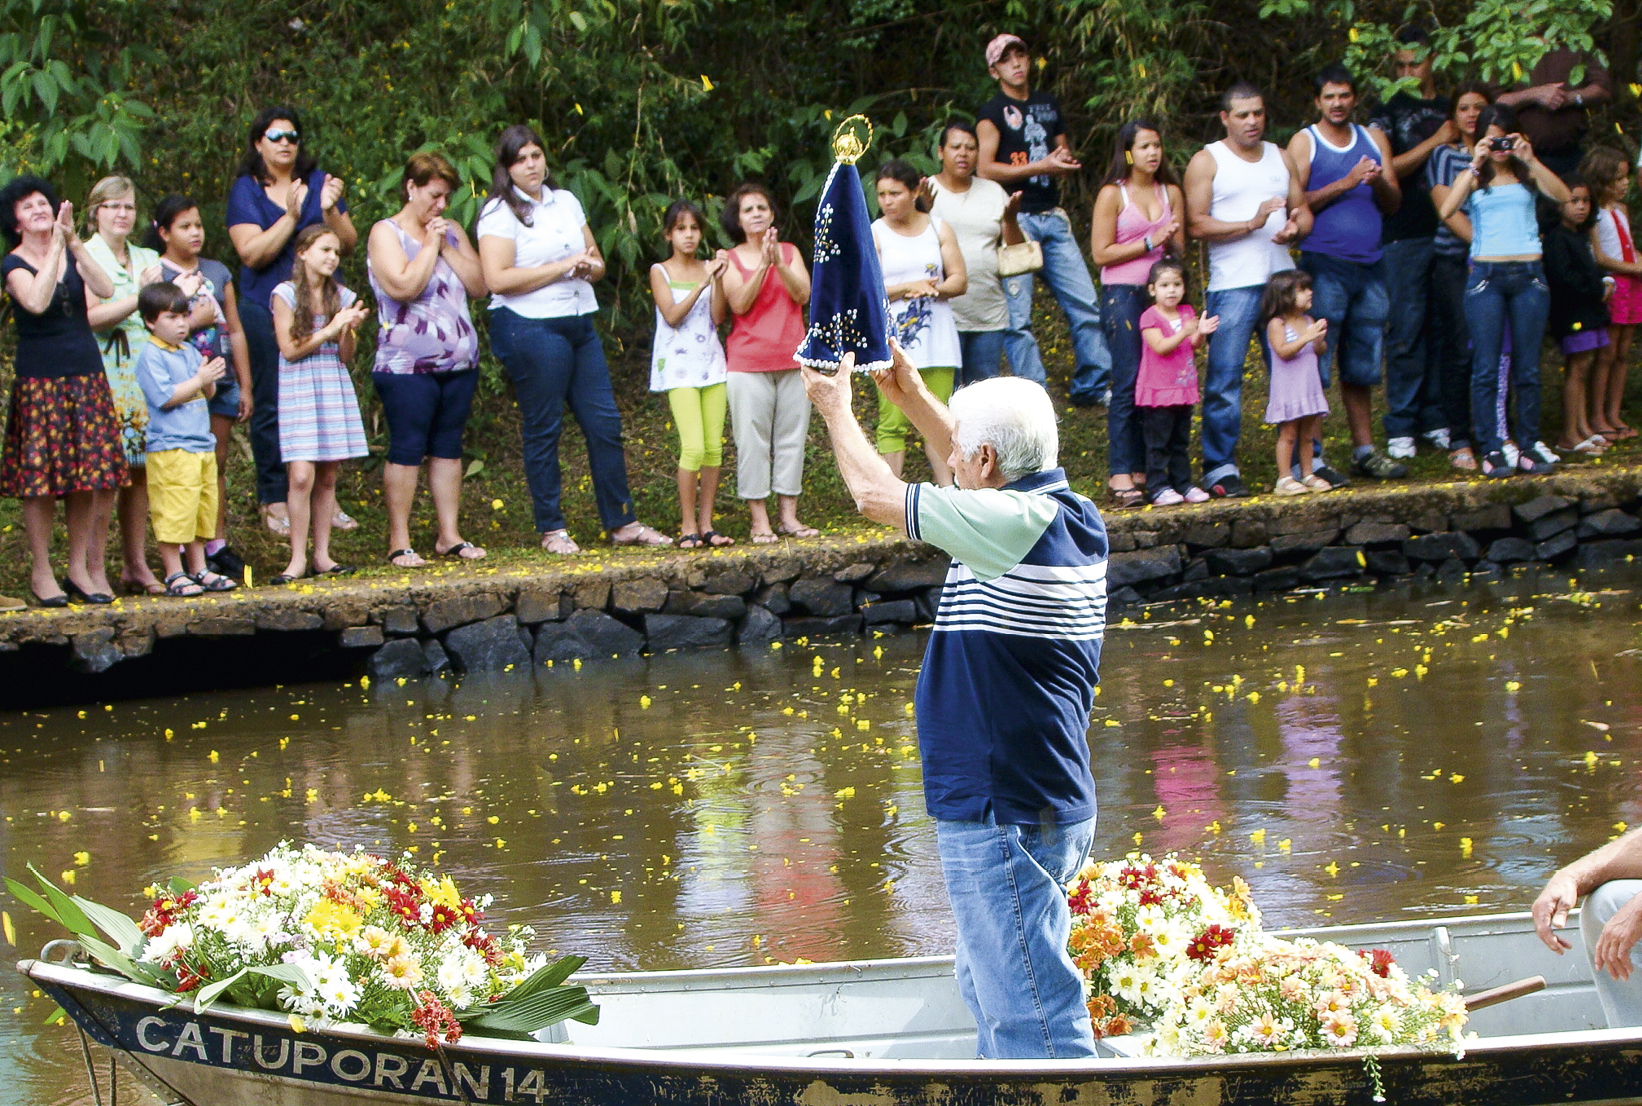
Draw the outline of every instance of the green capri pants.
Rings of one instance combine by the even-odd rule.
[[[721,466],[723,431],[727,407],[727,384],[722,382],[703,387],[681,387],[667,391],[668,400],[680,438],[679,470],[699,472],[702,467],[716,468]]]
[[[876,448],[881,455],[904,451],[906,438],[913,429],[911,422],[903,412],[879,394],[879,414],[876,432]],[[929,390],[944,404],[949,400],[953,392],[956,369],[951,367],[932,367],[918,370]]]

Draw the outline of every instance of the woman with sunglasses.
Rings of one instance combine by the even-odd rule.
[[[343,198],[344,181],[317,168],[311,145],[305,145],[299,113],[287,106],[272,106],[260,111],[250,125],[240,176],[233,182],[227,202],[228,232],[242,263],[239,277],[240,315],[249,350],[253,400],[249,434],[255,461],[258,496],[268,528],[280,536],[290,533],[285,504],[288,485],[280,454],[277,405],[278,350],[270,301],[273,290],[291,277],[294,260],[293,243],[299,231],[322,222],[336,234],[344,254],[351,252],[358,238]],[[338,508],[332,527],[349,531],[358,525]]]

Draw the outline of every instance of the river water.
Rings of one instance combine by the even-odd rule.
[[[73,874],[75,891],[140,916],[142,886],[252,859],[282,839],[414,853],[454,875],[465,894],[494,893],[493,921],[533,923],[549,948],[588,955],[593,968],[664,969],[950,952],[952,933],[922,791],[910,704],[925,638],[923,634],[554,668],[500,679],[288,687],[0,716],[0,868]],[[1174,850],[1202,859],[1215,881],[1248,879],[1271,927],[1526,909],[1551,870],[1642,819],[1642,623],[1637,577],[1590,592],[1561,577],[1421,597],[1382,593],[1150,609],[1109,631],[1091,741],[1101,809],[1097,856]],[[0,975],[0,1098],[31,1104],[90,1102],[74,1033],[40,1026],[52,1007],[9,972]],[[20,956],[60,934],[6,895]],[[122,1100],[154,1102],[122,1081]]]

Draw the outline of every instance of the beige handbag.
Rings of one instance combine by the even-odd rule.
[[[1037,240],[1028,239],[1018,244],[998,246],[996,251],[998,276],[1005,278],[1037,271],[1043,267],[1044,261],[1041,245]]]

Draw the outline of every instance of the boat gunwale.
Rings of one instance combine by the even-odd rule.
[[[1383,1046],[1378,1048],[1231,1054],[1194,1058],[1140,1057],[1052,1060],[912,1059],[772,1056],[761,1054],[704,1053],[698,1050],[603,1047],[473,1036],[443,1047],[448,1054],[499,1055],[559,1065],[617,1066],[658,1071],[768,1073],[787,1075],[935,1078],[941,1081],[1040,1077],[1061,1080],[1087,1072],[1104,1076],[1213,1075],[1281,1067],[1310,1069],[1362,1063],[1368,1056],[1386,1060],[1480,1059],[1527,1049],[1642,1045],[1642,1028],[1568,1031],[1468,1039],[1456,1047]],[[25,958],[15,967],[33,981],[50,983],[69,991],[87,991],[179,1012],[186,1017],[210,1017],[259,1025],[296,1036],[329,1037],[405,1047],[417,1039],[387,1035],[357,1023],[340,1023],[296,1033],[286,1014],[218,1003],[197,1015],[173,994],[89,969]]]

